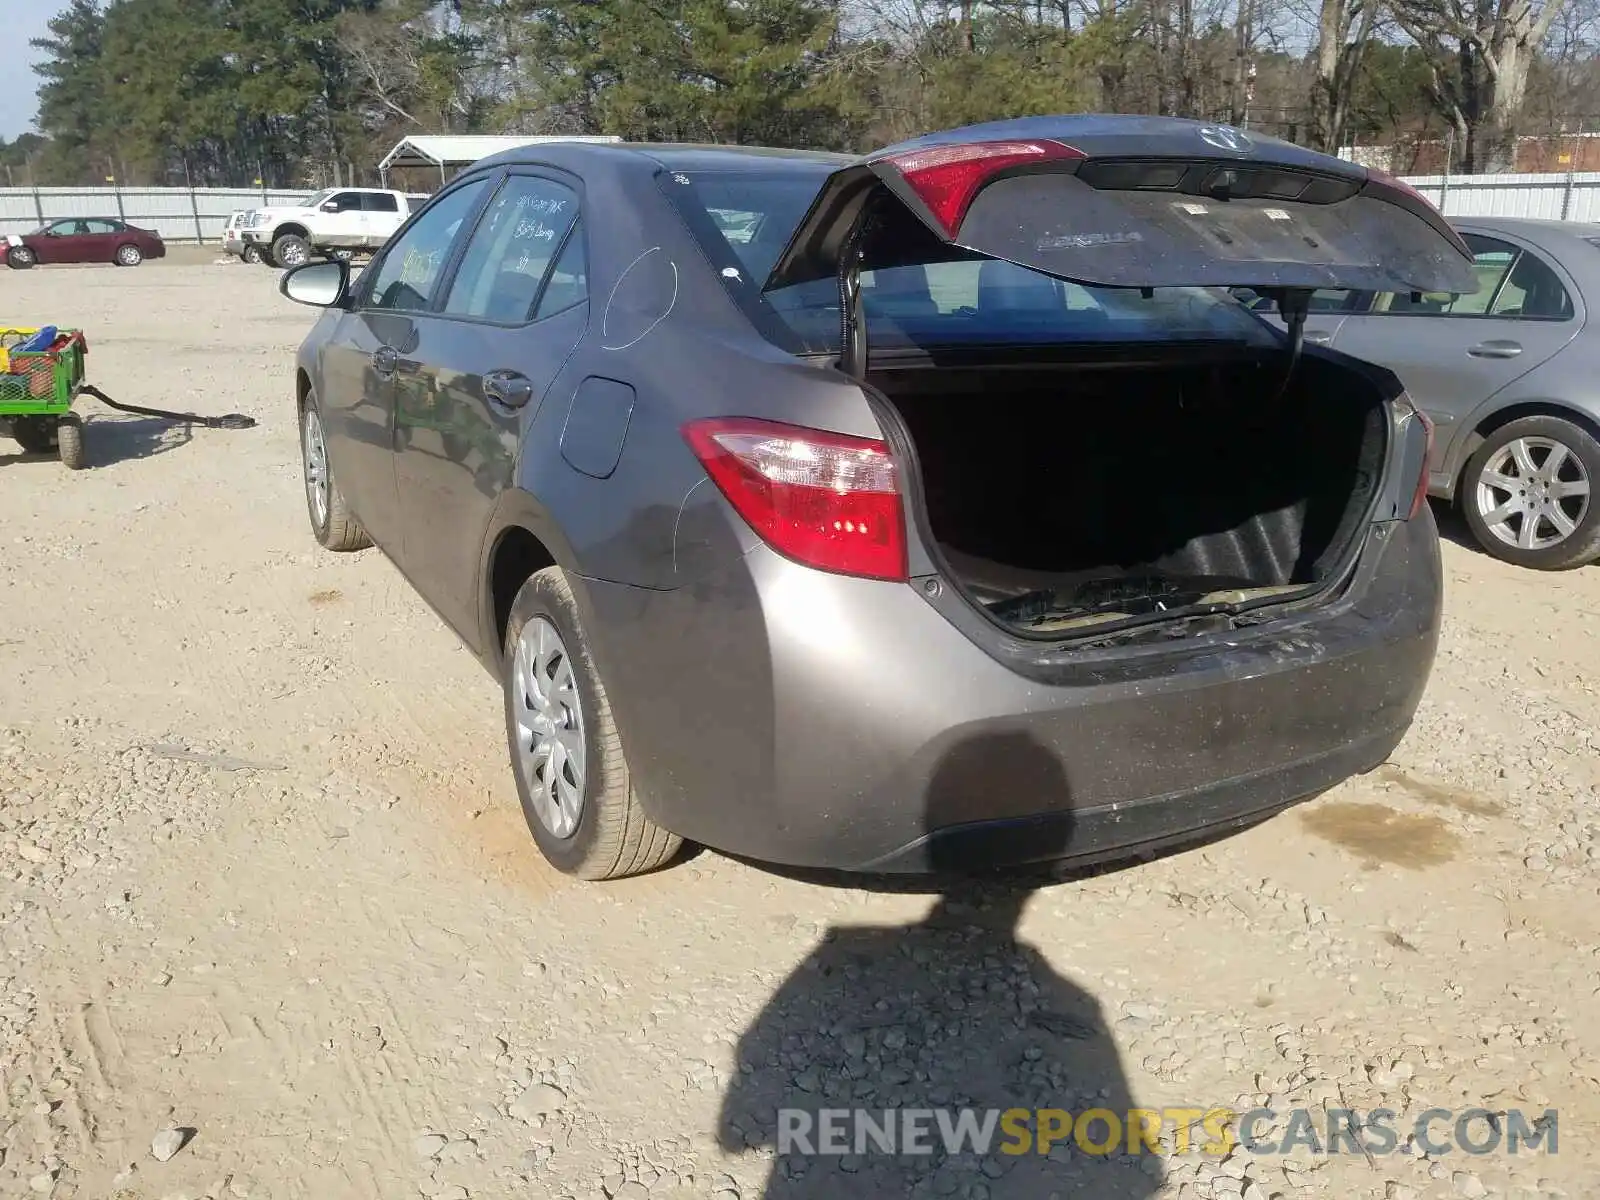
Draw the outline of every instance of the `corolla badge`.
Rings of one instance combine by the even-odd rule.
[[[1238,153],[1246,152],[1252,148],[1253,142],[1249,135],[1242,131],[1233,127],[1217,125],[1204,126],[1198,131],[1201,139],[1215,148]]]

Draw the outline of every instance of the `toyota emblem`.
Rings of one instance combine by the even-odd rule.
[[[1243,131],[1227,126],[1214,125],[1201,127],[1198,135],[1208,144],[1218,149],[1238,153],[1242,153],[1251,149],[1253,144],[1252,139]]]

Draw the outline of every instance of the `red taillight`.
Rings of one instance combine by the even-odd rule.
[[[706,471],[739,514],[775,550],[805,565],[832,572],[888,580],[906,579],[905,528],[896,467],[885,442],[750,418],[712,418],[688,423],[682,432]]]
[[[1084,159],[1084,153],[1053,140],[983,142],[932,147],[886,158],[929,209],[949,239],[955,236],[976,193],[995,174],[1018,166],[1051,161]]]
[[[1430,471],[1429,464],[1431,460],[1434,434],[1434,426],[1432,420],[1419,408],[1414,407],[1413,412],[1423,428],[1425,436],[1423,457],[1408,519],[1415,518],[1420,512],[1427,499]]]

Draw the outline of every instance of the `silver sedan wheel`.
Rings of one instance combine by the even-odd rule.
[[[516,642],[512,671],[517,767],[522,775],[537,818],[554,837],[565,839],[575,832],[583,811],[586,774],[586,747],[583,712],[568,650],[555,626],[545,617],[535,616],[522,629]]]
[[[330,502],[330,485],[325,441],[319,417],[315,409],[307,408],[304,417],[303,461],[307,499],[316,526],[319,531],[327,524]]]
[[[1526,550],[1546,549],[1564,541],[1579,527],[1587,513],[1590,501],[1591,482],[1582,461],[1566,445],[1547,437],[1528,436],[1513,440],[1497,451],[1485,464],[1477,482],[1475,500],[1478,513],[1489,532],[1504,544]]]

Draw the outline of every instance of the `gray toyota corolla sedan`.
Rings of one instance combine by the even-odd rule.
[[[295,386],[312,529],[328,549],[380,548],[503,684],[511,763],[531,832],[552,864],[587,879],[623,876],[665,863],[684,839],[776,863],[885,872],[1113,856],[1248,822],[1382,763],[1409,726],[1434,660],[1441,591],[1437,536],[1424,496],[1431,429],[1389,371],[1302,341],[1312,291],[1472,292],[1472,256],[1432,207],[1402,185],[1353,165],[1227,127],[1133,116],[1014,120],[931,135],[861,159],[725,147],[545,143],[481,161],[431,199],[353,282],[347,264],[321,261],[285,273],[284,294],[327,309],[300,350]],[[1275,298],[1289,325],[1278,330],[1227,292],[1236,285]]]

